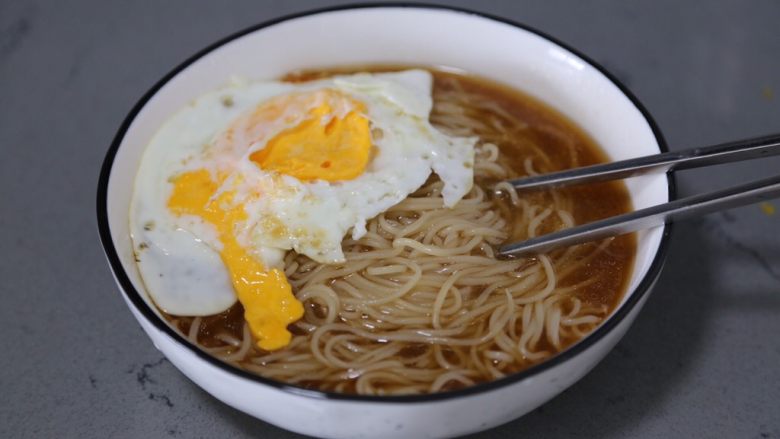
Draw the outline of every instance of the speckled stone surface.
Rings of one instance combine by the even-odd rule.
[[[215,400],[174,369],[156,350],[126,308],[108,270],[97,238],[94,202],[99,167],[115,131],[136,100],[167,71],[204,46],[239,29],[281,15],[336,3],[323,1],[149,2],[144,3],[12,1],[0,1],[0,304],[0,438],[155,437],[288,438],[297,436],[249,417]],[[560,396],[522,419],[474,437],[780,438],[780,213],[770,215],[755,205],[676,225],[667,264],[656,290],[627,336],[596,369]],[[610,69],[637,94],[657,120],[672,150],[780,131],[780,1],[679,2],[675,1],[621,2],[498,1],[450,2],[524,22],[575,46]],[[679,192],[685,195],[780,172],[780,160],[774,159],[703,171],[691,171],[678,176]]]

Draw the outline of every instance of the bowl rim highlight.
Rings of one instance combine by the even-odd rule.
[[[152,86],[138,101],[123,120],[107,152],[100,171],[97,192],[97,215],[99,236],[111,269],[125,296],[149,323],[206,362],[236,376],[284,391],[308,397],[322,399],[380,403],[395,402],[430,402],[458,398],[489,391],[521,381],[561,364],[578,355],[603,338],[624,319],[650,290],[665,263],[672,228],[670,224],[665,225],[659,246],[647,272],[633,291],[625,291],[631,296],[592,332],[560,353],[530,367],[502,378],[476,384],[462,389],[428,394],[392,396],[380,396],[349,394],[309,389],[263,377],[228,364],[199,349],[173,328],[157,314],[134,287],[123,266],[112,238],[109,225],[107,204],[108,186],[117,152],[133,120],[153,96],[166,84],[191,64],[207,54],[240,37],[286,21],[323,13],[357,9],[384,8],[399,8],[436,10],[471,15],[505,24],[536,35],[570,52],[585,61],[602,74],[629,99],[646,120],[661,151],[668,152],[668,147],[657,124],[643,105],[616,77],[595,61],[567,44],[543,32],[512,20],[485,13],[458,7],[420,3],[360,3],[321,8],[286,15],[256,24],[227,36],[205,47],[175,67]],[[676,200],[676,186],[673,173],[667,173],[668,201]]]

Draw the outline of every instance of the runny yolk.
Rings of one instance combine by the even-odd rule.
[[[251,142],[265,142],[264,148],[249,156],[261,169],[291,176],[303,181],[318,179],[333,181],[354,179],[363,173],[368,163],[371,147],[371,134],[364,104],[336,90],[326,89],[313,92],[278,96],[257,107],[252,113],[238,120],[226,132],[222,139],[234,149],[248,148]],[[207,169],[185,172],[175,179],[173,192],[167,206],[174,214],[198,216],[215,227],[222,246],[220,256],[230,274],[233,286],[245,310],[245,319],[260,348],[270,351],[286,346],[292,339],[286,326],[303,316],[303,306],[294,296],[283,272],[277,269],[268,269],[237,242],[233,226],[246,220],[248,216],[241,205],[231,206],[234,192],[227,190],[214,197],[225,178],[213,179]],[[295,126],[285,128],[270,138],[265,137],[276,126],[289,123],[284,114],[303,114]],[[249,140],[250,143],[236,143],[238,138]],[[236,137],[237,130],[242,134]]]
[[[237,295],[245,310],[245,318],[260,348],[270,351],[286,346],[291,341],[291,335],[286,326],[303,316],[303,306],[294,296],[284,273],[277,269],[269,270],[238,243],[233,230],[234,224],[246,220],[246,213],[240,205],[227,209],[234,194],[227,190],[212,200],[212,196],[217,192],[221,182],[214,181],[208,171],[203,169],[184,173],[176,178],[172,195],[168,201],[168,208],[177,215],[194,215],[213,225],[217,230],[220,241],[223,247],[220,253],[221,258],[230,273],[232,283]]]
[[[371,138],[369,121],[363,114],[365,110],[364,105],[332,90],[323,90],[318,93],[325,95],[320,104],[309,109],[303,121],[294,127],[285,130],[268,140],[264,148],[250,155],[250,159],[256,163],[264,170],[271,170],[294,177],[303,181],[318,179],[329,181],[350,180],[362,174],[368,164],[371,147]],[[341,117],[333,116],[335,105],[347,105],[351,110]],[[296,98],[302,102],[291,102],[287,105],[300,105],[315,98],[315,95],[303,95]],[[274,112],[260,111],[255,113],[257,117],[263,117]],[[272,108],[275,103],[271,102],[265,108]]]

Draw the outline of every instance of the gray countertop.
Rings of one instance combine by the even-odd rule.
[[[250,417],[215,400],[172,367],[155,348],[132,317],[113,282],[97,238],[94,201],[99,166],[117,128],[134,103],[158,79],[185,58],[211,42],[250,25],[289,13],[336,3],[323,1],[150,2],[146,3],[11,1],[0,1],[0,249],[0,437],[249,437],[284,438],[297,436]],[[473,437],[636,437],[640,438],[707,437],[779,438],[780,426],[780,212],[771,215],[756,205],[676,225],[665,270],[644,310],[619,346],[584,379],[539,409],[518,420]],[[780,1],[658,2],[522,2],[518,1],[449,2],[524,22],[573,45],[611,70],[643,101],[663,131],[672,150],[780,131]],[[677,176],[681,196],[779,172],[780,160],[766,160],[704,171],[690,171]]]

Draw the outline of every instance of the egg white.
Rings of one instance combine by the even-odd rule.
[[[171,178],[184,172],[214,166],[215,140],[234,120],[274,96],[329,88],[338,90],[363,103],[372,128],[381,130],[381,136],[371,136],[377,152],[363,173],[355,179],[337,182],[319,180],[304,182],[290,176],[264,171],[248,158],[251,154],[265,147],[263,142],[254,143],[244,150],[224,154],[234,174],[223,184],[236,191],[236,200],[243,201],[248,220],[238,228],[238,239],[269,267],[279,267],[286,251],[292,249],[322,263],[337,263],[345,261],[340,242],[350,229],[355,240],[364,235],[366,221],[401,201],[423,184],[433,169],[444,182],[443,205],[453,206],[471,189],[473,178],[473,152],[476,139],[446,136],[430,125],[428,117],[432,107],[432,76],[422,69],[393,73],[347,75],[299,84],[276,82],[235,83],[202,96],[165,122],[147,147],[136,180],[130,218],[131,233],[137,252],[138,266],[151,297],[164,311],[178,315],[211,315],[228,309],[237,300],[228,274],[218,254],[221,246],[214,228],[197,217],[173,215],[166,207],[173,188]],[[273,234],[267,229],[268,217],[281,224],[291,233]],[[290,126],[280,125],[274,132],[280,132]],[[262,196],[251,196],[259,190]]]

